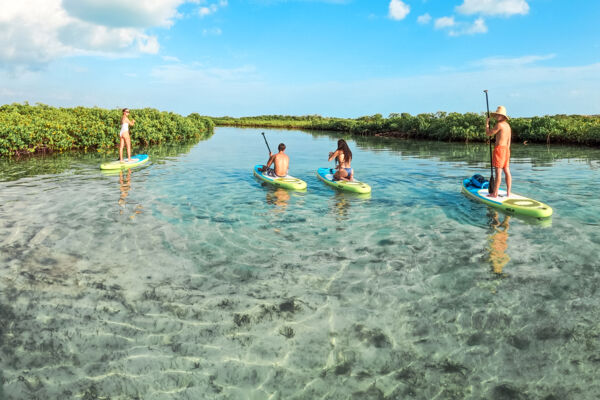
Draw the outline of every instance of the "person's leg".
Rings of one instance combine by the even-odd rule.
[[[337,180],[342,180],[346,181],[348,180],[347,177],[348,176],[347,172],[344,168],[340,168],[336,173],[334,176],[334,179]]]
[[[509,196],[511,192],[512,178],[509,167],[508,163],[504,169],[504,173],[506,182],[507,190],[507,196]]]
[[[495,179],[494,186],[492,194],[493,197],[497,197],[498,195],[499,188],[501,183],[501,168],[497,167],[494,167],[495,173]]]
[[[120,162],[123,162],[123,150],[125,143],[125,141],[122,135],[120,138],[119,155]]]
[[[131,144],[130,137],[128,134],[124,134],[125,139],[127,147],[127,151],[128,161],[131,161]]]

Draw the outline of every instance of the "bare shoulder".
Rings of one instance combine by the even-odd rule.
[[[505,132],[511,132],[511,128],[509,123],[507,122],[509,121],[503,121],[499,123],[499,125],[500,129]]]

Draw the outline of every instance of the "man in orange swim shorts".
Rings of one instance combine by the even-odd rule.
[[[496,119],[497,123],[493,129],[490,128],[490,121],[489,116],[486,120],[486,135],[491,136],[496,135],[496,142],[493,154],[492,164],[495,170],[495,179],[493,188],[488,197],[498,197],[498,193],[501,182],[501,170],[504,171],[507,189],[507,197],[510,195],[512,179],[509,167],[510,157],[510,148],[512,131],[507,118],[505,106],[499,106],[495,112],[490,114]]]

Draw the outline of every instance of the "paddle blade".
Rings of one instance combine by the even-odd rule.
[[[488,187],[488,193],[490,193],[490,195],[493,191],[493,187],[495,186],[495,181],[494,176],[495,175],[491,174]]]

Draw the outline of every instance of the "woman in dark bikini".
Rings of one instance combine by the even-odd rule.
[[[345,140],[341,139],[337,142],[338,146],[336,152],[330,152],[328,162],[336,158],[339,163],[337,167],[338,171],[334,175],[334,180],[352,181],[354,172],[351,166],[352,157],[352,153],[347,144]]]

